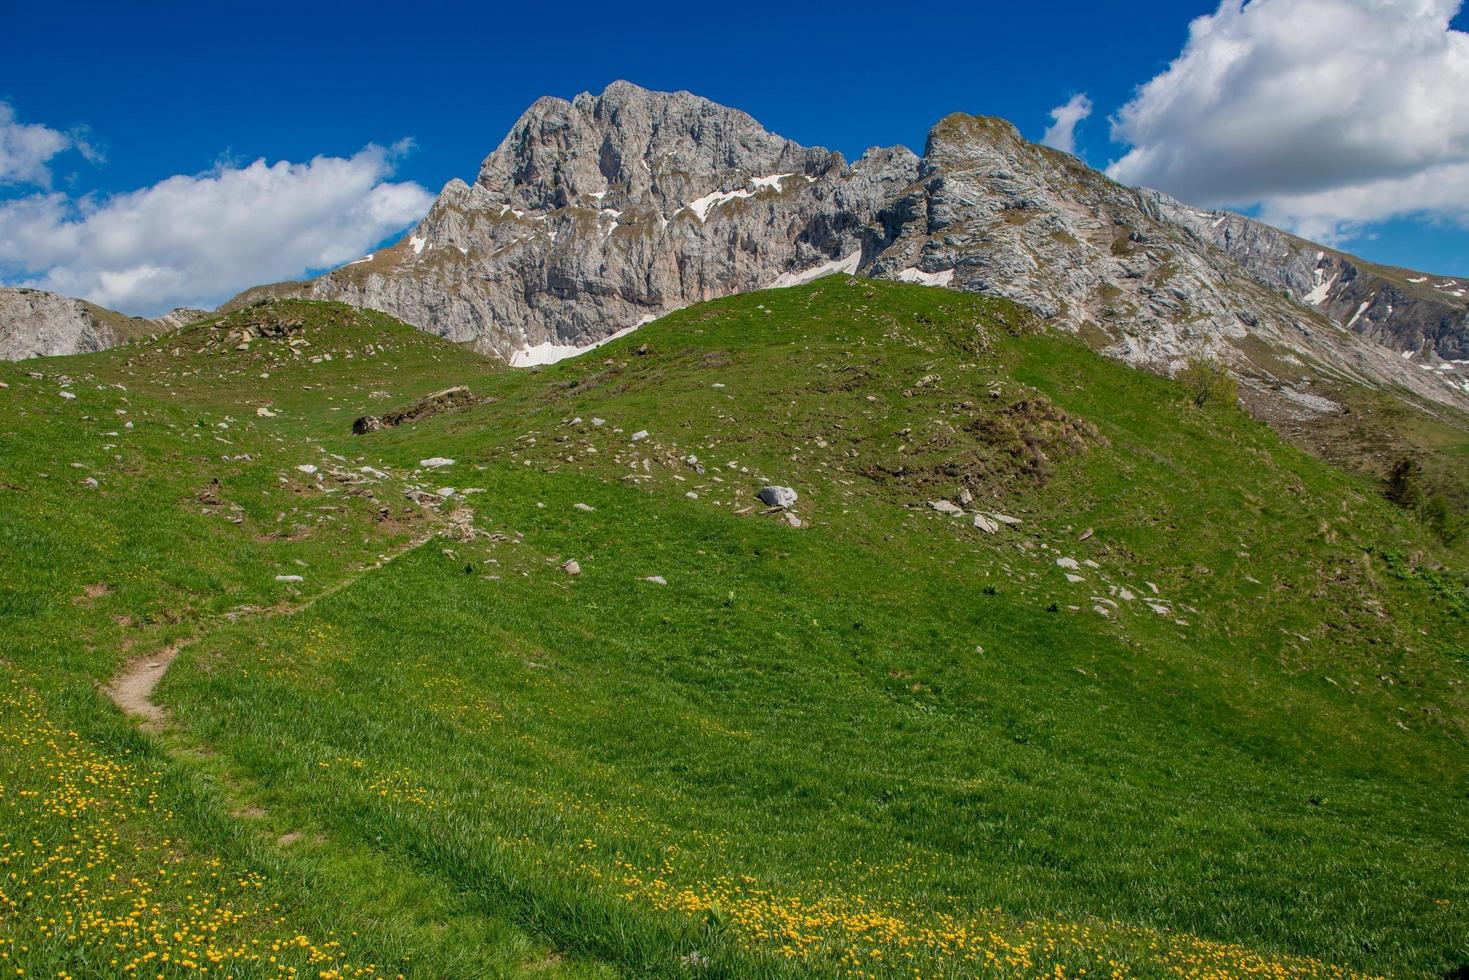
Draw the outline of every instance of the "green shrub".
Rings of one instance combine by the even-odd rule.
[[[1237,400],[1237,385],[1235,380],[1222,365],[1212,359],[1202,358],[1191,358],[1175,378],[1183,385],[1194,406],[1201,408],[1209,404],[1234,405]]]

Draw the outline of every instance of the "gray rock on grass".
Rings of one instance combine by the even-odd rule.
[[[757,497],[768,506],[788,509],[794,506],[798,498],[797,492],[789,487],[774,485],[767,485],[758,490]]]

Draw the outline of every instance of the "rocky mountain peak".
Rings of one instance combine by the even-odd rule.
[[[803,146],[764,129],[749,115],[686,92],[656,92],[616,81],[599,95],[539,99],[485,160],[473,185],[451,180],[432,210],[402,243],[308,283],[267,287],[241,296],[304,295],[365,305],[519,364],[543,363],[690,303],[840,271],[999,295],[1026,304],[1056,327],[1135,365],[1168,372],[1201,353],[1225,361],[1263,389],[1297,391],[1317,376],[1392,384],[1436,401],[1469,406],[1469,373],[1446,356],[1463,349],[1463,309],[1432,327],[1425,313],[1400,332],[1401,293],[1377,287],[1359,316],[1349,315],[1365,300],[1343,285],[1353,278],[1305,259],[1271,278],[1266,255],[1284,254],[1276,232],[1235,217],[1202,228],[1200,215],[1164,196],[1119,185],[1072,156],[1028,142],[1005,119],[954,113],[931,128],[922,158],[901,147],[869,149],[853,164],[826,148]],[[1340,293],[1317,302],[1317,276],[1328,277]]]
[[[734,190],[752,176],[780,173],[803,175],[842,166],[839,156],[818,148],[809,149],[765,131],[751,116],[685,92],[655,92],[618,80],[597,96],[584,92],[573,99],[541,98],[521,116],[499,147],[483,162],[477,181],[493,201],[526,211],[553,210],[587,203],[591,198],[611,208],[634,201],[653,200],[668,212],[682,205],[694,191]]]

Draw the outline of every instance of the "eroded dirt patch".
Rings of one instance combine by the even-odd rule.
[[[128,661],[106,689],[109,698],[128,715],[142,720],[144,730],[157,730],[167,723],[167,715],[164,709],[152,701],[151,696],[158,683],[183,647],[184,643],[175,643],[151,654],[134,658]]]

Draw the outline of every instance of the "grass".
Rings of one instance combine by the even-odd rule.
[[[178,952],[244,950],[215,969],[237,977],[319,969],[430,976],[1036,976],[1442,975],[1468,961],[1465,682],[1469,667],[1463,562],[1362,483],[1297,451],[1235,409],[1194,409],[1182,387],[1099,358],[999,300],[841,278],[692,307],[575,361],[512,372],[377,316],[326,304],[282,303],[121,351],[0,368],[0,559],[13,752],[0,765],[0,844],[26,850],[0,869],[0,950],[32,975],[105,973],[101,959],[171,951],[165,975],[184,975]],[[174,720],[162,733],[139,734],[96,691],[122,660],[190,638],[157,694]],[[467,411],[356,438],[350,421],[458,382],[488,401]],[[33,839],[65,847],[112,840],[89,859],[106,901],[65,888]],[[980,509],[1021,519],[993,536],[927,507],[966,492]],[[797,488],[800,529],[764,512],[752,495],[766,481]],[[116,925],[117,916],[172,859],[144,923]],[[293,323],[291,338],[235,342],[249,322]],[[375,558],[436,527],[442,535],[377,569]],[[66,806],[79,790],[102,801],[75,815]]]

